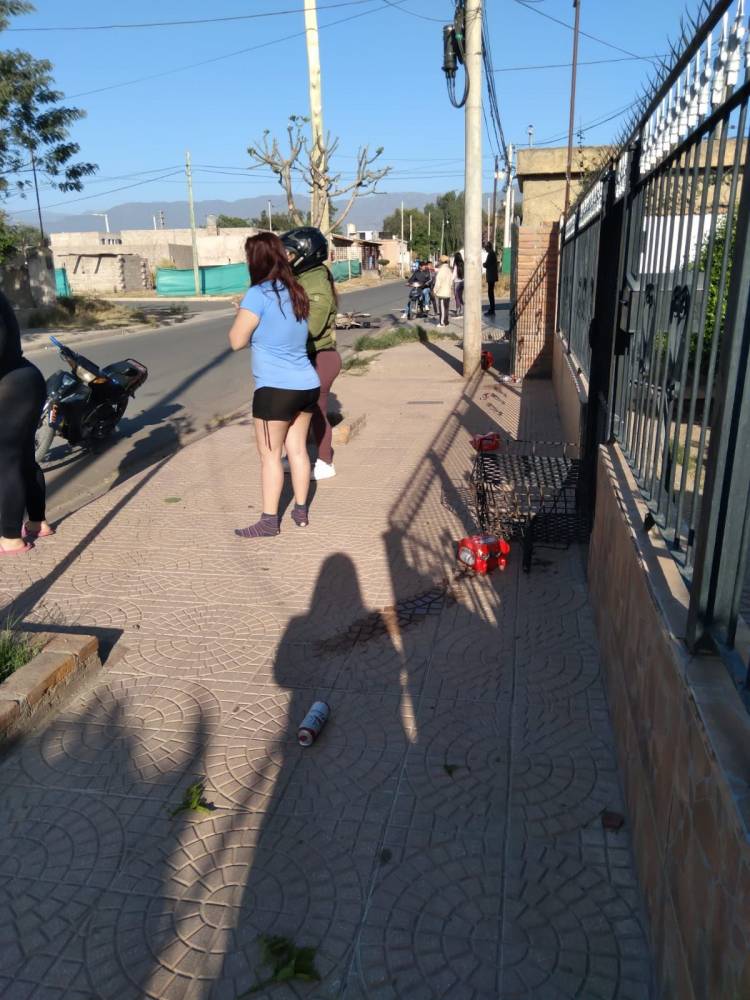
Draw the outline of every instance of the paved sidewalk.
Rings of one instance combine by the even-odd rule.
[[[12,600],[38,622],[50,618],[118,640],[101,675],[40,732],[17,747],[0,765],[0,995],[5,998],[232,1000],[259,980],[258,935],[274,933],[315,948],[320,984],[289,983],[262,990],[254,996],[402,1000],[649,999],[651,967],[627,830],[604,832],[601,809],[624,811],[580,549],[544,553],[530,575],[521,574],[516,550],[505,574],[454,583],[453,543],[470,527],[466,496],[470,433],[501,425],[516,438],[560,438],[550,383],[502,384],[490,373],[465,388],[455,347],[442,343],[386,350],[365,377],[344,376],[335,386],[345,408],[368,412],[367,429],[335,457],[339,476],[317,487],[309,529],[295,529],[287,516],[279,539],[243,542],[231,534],[260,511],[258,475],[247,421],[228,426],[124,484],[69,519],[28,557],[5,561],[0,579],[0,608]],[[295,729],[313,699],[329,699],[333,716],[317,744],[303,751],[295,741]],[[214,812],[169,815],[195,780],[203,778]]]

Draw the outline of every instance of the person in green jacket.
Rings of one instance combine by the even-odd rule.
[[[318,456],[311,475],[316,480],[331,478],[336,474],[333,462],[332,429],[327,414],[331,386],[341,370],[342,362],[336,347],[335,323],[338,310],[338,301],[332,275],[326,264],[328,257],[328,242],[319,229],[312,227],[299,227],[282,235],[281,239],[295,275],[307,293],[310,301],[308,353],[316,369],[321,383],[318,407],[313,416],[312,427],[318,451]]]

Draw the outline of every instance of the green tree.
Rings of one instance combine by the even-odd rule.
[[[273,232],[281,233],[300,225],[309,225],[310,221],[309,212],[302,216],[302,222],[297,222],[293,216],[288,213],[277,213],[272,211],[271,216]],[[250,225],[260,229],[268,229],[268,217],[267,213],[262,213],[261,215],[250,220]]]
[[[0,195],[7,195],[12,188],[23,191],[32,184],[29,168],[32,160],[38,172],[46,176],[53,186],[63,191],[81,190],[84,178],[98,169],[94,164],[74,160],[81,148],[69,138],[70,127],[86,115],[82,110],[61,105],[63,94],[54,88],[51,63],[47,60],[40,60],[21,50],[2,50],[0,56]],[[0,0],[0,32],[7,28],[11,17],[27,13],[35,8],[25,0]]]
[[[700,363],[704,371],[708,368],[715,328],[719,338],[722,334],[725,320],[735,246],[737,221],[735,216],[731,233],[727,234],[727,221],[726,216],[717,222],[714,238],[713,251],[709,265],[709,251],[710,237],[705,239],[701,251],[699,263],[700,271],[706,272],[704,293],[707,297],[706,314]],[[690,361],[693,365],[696,359],[698,337],[697,332],[692,334],[690,348]],[[725,251],[727,255],[725,280],[720,300],[721,273],[724,265]],[[725,248],[729,238],[729,248]]]
[[[251,226],[253,224],[248,219],[220,214],[217,216],[217,228],[242,228]]]
[[[35,227],[23,224],[12,224],[5,213],[0,212],[0,264],[27,248],[38,246],[42,243],[40,231]]]

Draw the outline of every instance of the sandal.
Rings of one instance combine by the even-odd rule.
[[[56,530],[51,526],[46,529],[43,529],[38,532],[31,531],[25,524],[22,530],[22,538],[26,540],[27,539],[33,541],[42,538],[49,537],[56,534]]]
[[[28,542],[25,542],[24,546],[20,548],[4,549],[0,543],[0,557],[5,556],[12,556],[26,553],[32,549],[33,545]]]

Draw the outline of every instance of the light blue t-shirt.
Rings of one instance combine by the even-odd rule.
[[[239,307],[249,310],[261,319],[252,337],[252,367],[256,388],[271,387],[285,389],[305,390],[317,388],[321,382],[307,354],[308,325],[306,320],[298,321],[295,317],[289,293],[285,286],[278,284],[278,297],[272,282],[268,281],[249,288]]]

